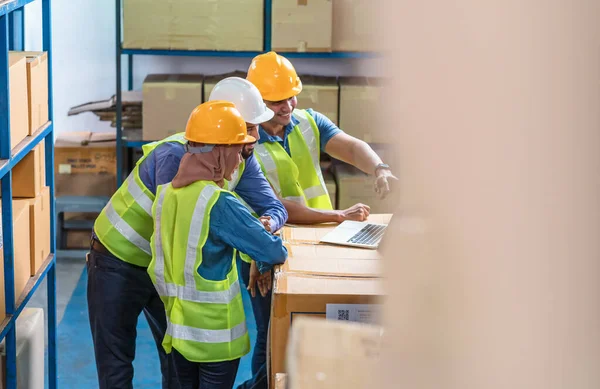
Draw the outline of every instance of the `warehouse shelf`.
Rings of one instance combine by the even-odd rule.
[[[50,133],[53,131],[53,127],[52,122],[49,121],[32,135],[27,137],[11,150],[11,159],[0,159],[0,178],[4,177],[8,171],[9,171],[15,166],[36,146]]]
[[[251,58],[259,54],[270,51],[272,47],[271,42],[272,4],[273,0],[264,0],[264,18],[263,41],[264,51],[235,51],[201,50],[179,50],[123,48],[121,32],[122,12],[122,4],[124,0],[116,0],[116,101],[116,128],[117,158],[117,186],[122,185],[125,160],[124,154],[125,150],[138,148],[150,142],[141,140],[141,132],[138,138],[131,138],[127,130],[122,128],[122,102],[121,98],[122,70],[121,66],[122,56],[126,55],[128,60],[127,75],[127,83],[129,91],[133,89],[133,57],[137,55],[146,56],[167,56],[196,57]],[[291,58],[334,59],[348,59],[377,58],[379,53],[372,52],[280,52],[285,56]]]
[[[0,324],[0,338],[4,338],[9,330],[13,327],[18,316],[29,301],[33,295],[33,293],[37,290],[48,273],[55,264],[55,258],[54,254],[50,254],[42,264],[35,276],[31,278],[26,285],[22,294],[17,302],[15,311],[12,315],[8,315]]]
[[[40,0],[42,12],[41,20],[42,40],[42,50],[47,53],[48,73],[48,107],[49,121],[32,135],[28,136],[15,147],[11,149],[9,72],[8,63],[9,51],[24,51],[24,6],[36,0],[0,0],[0,113],[0,153],[1,209],[1,241],[4,258],[4,293],[6,318],[0,324],[0,341],[5,340],[5,354],[4,380],[2,387],[13,389],[17,387],[16,357],[17,352],[16,335],[16,323],[20,314],[45,279],[47,290],[47,334],[48,338],[47,357],[48,388],[53,389],[57,387],[56,330],[57,325],[56,300],[55,218],[53,217],[55,208],[54,173],[54,139],[52,85],[52,67],[51,0]],[[20,296],[15,296],[15,251],[19,249],[15,245],[13,220],[12,193],[13,169],[31,150],[44,141],[45,169],[46,183],[50,191],[50,253],[34,277],[30,278]]]
[[[202,50],[198,51],[190,50],[170,50],[148,49],[121,49],[121,54],[128,55],[142,55],[165,56],[189,56],[212,57],[234,57],[251,58],[262,53],[258,51],[210,51]],[[336,58],[375,58],[380,54],[373,52],[281,52],[282,55],[291,58],[313,58],[317,59]]]
[[[24,7],[26,5],[36,0],[0,0],[0,16],[1,16],[9,14],[14,11]]]

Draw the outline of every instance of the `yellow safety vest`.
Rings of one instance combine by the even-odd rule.
[[[198,272],[203,260],[202,250],[209,234],[211,211],[221,193],[231,193],[208,181],[199,181],[185,187],[176,189],[170,184],[158,186],[157,199],[153,205],[154,233],[151,238],[152,256],[148,271],[153,283],[165,306],[167,321],[167,331],[162,343],[164,349],[169,354],[173,347],[188,360],[194,362],[217,362],[238,359],[250,351],[250,342],[247,330],[234,249],[231,261],[231,269],[224,280],[217,281],[207,280],[201,277]]]
[[[153,232],[153,227],[151,210],[155,197],[152,193],[143,183],[139,175],[139,166],[157,147],[166,142],[177,142],[185,145],[184,133],[179,133],[159,141],[150,143],[143,146],[143,155],[127,178],[123,185],[113,195],[94,223],[94,232],[102,244],[116,257],[128,263],[138,266],[147,267],[151,259],[150,238]],[[233,192],[242,175],[246,163],[242,162],[232,178],[231,182],[227,182],[227,188]]]
[[[312,208],[327,210],[332,210],[333,208],[322,174],[320,166],[320,134],[317,126],[311,115],[305,110],[295,109],[292,114],[299,122],[287,136],[291,157],[279,142],[266,142],[255,145],[255,153],[265,176],[275,191],[281,198],[298,202]]]

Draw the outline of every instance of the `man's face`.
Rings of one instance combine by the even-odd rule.
[[[297,105],[297,101],[296,96],[290,98],[285,100],[274,102],[269,101],[265,101],[265,104],[275,113],[274,117],[270,121],[270,123],[283,126],[287,126],[291,121],[291,114]]]
[[[247,131],[248,135],[252,136],[258,141],[260,137],[259,134],[258,129],[258,125],[256,124],[246,123]],[[255,143],[251,144],[247,144],[243,146],[242,150],[241,155],[244,159],[248,159],[253,153],[254,151]]]

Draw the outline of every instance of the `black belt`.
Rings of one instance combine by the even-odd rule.
[[[112,255],[112,254],[99,240],[94,237],[91,238],[90,248],[100,253],[108,255]]]

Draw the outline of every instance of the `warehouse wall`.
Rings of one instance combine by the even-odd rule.
[[[99,0],[81,0],[74,3],[62,0],[53,0],[52,7],[53,48],[54,52],[53,66],[54,84],[54,96],[55,133],[87,130],[94,131],[110,131],[109,123],[101,123],[93,113],[87,113],[67,118],[68,108],[88,102],[110,98],[115,92],[115,21],[114,2],[107,2]],[[250,58],[193,58],[145,57],[139,56],[134,58],[134,88],[139,89],[146,74],[153,72],[170,72],[214,74],[235,70],[246,70],[250,62]],[[322,75],[378,75],[381,65],[379,60],[320,60],[293,59],[298,71]],[[41,50],[41,2],[34,2],[26,7],[26,50]],[[126,79],[127,57],[123,55],[123,87],[127,87]]]

